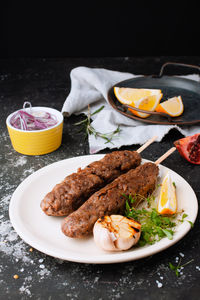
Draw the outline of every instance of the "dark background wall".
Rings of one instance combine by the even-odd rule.
[[[97,56],[123,56],[146,55],[199,55],[200,51],[199,36],[200,38],[199,11],[198,2],[194,3],[188,1],[184,2],[178,1],[171,2],[163,1],[127,1],[92,1],[89,3],[85,1],[66,1],[64,6],[61,1],[45,2],[47,1],[36,2],[28,1],[24,2],[18,1],[8,1],[6,5],[2,6],[0,12],[1,19],[0,24],[1,35],[0,50],[1,57],[38,57]]]

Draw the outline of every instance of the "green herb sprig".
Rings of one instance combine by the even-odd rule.
[[[138,244],[139,246],[143,246],[147,244],[151,245],[160,240],[164,237],[166,237],[171,240],[173,237],[174,231],[175,226],[176,228],[176,223],[174,222],[175,216],[176,215],[165,216],[167,215],[162,215],[157,212],[155,208],[151,208],[151,207],[147,209],[143,208],[139,209],[132,207],[132,203],[136,202],[136,195],[133,199],[133,197],[129,195],[127,200],[126,198],[125,212],[125,216],[133,219],[140,222],[141,224],[141,237]],[[148,196],[150,197],[146,198],[147,203],[151,203],[152,199],[150,198],[154,196]]]
[[[192,229],[194,227],[194,223],[193,222],[189,220],[185,220],[188,216],[188,215],[184,213],[182,216],[182,218],[178,220],[179,222],[184,223],[182,222],[187,221],[191,226]]]
[[[129,218],[133,219],[141,223],[141,236],[137,246],[143,246],[147,244],[151,245],[160,240],[164,237],[166,237],[172,241],[174,233],[178,222],[183,223],[184,221],[188,221],[192,228],[194,225],[191,221],[187,220],[188,215],[182,211],[171,215],[167,215],[159,214],[155,208],[155,193],[146,197],[137,194],[133,195],[121,194],[126,199],[125,206],[125,210],[124,215]],[[140,203],[145,202],[145,208],[138,209]],[[178,220],[177,216],[182,213],[182,217]],[[155,191],[157,190],[160,185],[161,184],[157,184]],[[181,267],[180,264],[176,267]],[[174,182],[174,186],[176,186]]]
[[[86,134],[86,138],[90,135],[94,135],[96,139],[98,137],[99,137],[107,141],[104,143],[112,143],[113,145],[112,141],[113,137],[121,131],[119,126],[118,125],[117,129],[111,132],[106,133],[102,133],[95,130],[93,126],[91,124],[92,120],[91,117],[96,114],[100,112],[104,107],[105,106],[102,106],[94,112],[92,114],[90,111],[90,107],[88,104],[88,113],[87,117],[83,120],[74,124],[77,125],[75,126],[82,125],[81,131],[83,130]]]
[[[169,268],[173,271],[174,271],[177,277],[181,276],[180,275],[180,271],[181,273],[182,268],[194,261],[194,259],[192,259],[186,263],[181,265],[181,258],[180,258],[177,266],[173,265],[170,261],[169,264]]]

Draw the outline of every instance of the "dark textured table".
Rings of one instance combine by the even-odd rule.
[[[5,124],[7,115],[21,107],[24,101],[30,101],[36,106],[49,106],[61,110],[64,101],[70,90],[70,72],[72,68],[82,65],[90,67],[101,67],[114,70],[131,72],[137,74],[157,74],[162,64],[168,60],[196,64],[200,64],[200,57],[117,57],[115,58],[71,58],[49,59],[44,58],[38,59],[0,59],[0,92],[1,108],[0,112],[1,122],[0,149],[1,162],[0,185],[0,249],[1,253],[0,262],[0,299],[133,299],[199,299],[200,287],[200,232],[199,228],[200,224],[198,215],[194,228],[179,242],[167,250],[141,260],[117,264],[97,265],[83,264],[64,261],[50,257],[32,248],[21,240],[11,226],[8,214],[9,201],[16,187],[28,176],[35,171],[54,162],[71,157],[88,154],[88,145],[83,133],[77,133],[77,129],[73,124],[82,116],[73,116],[65,120],[62,145],[57,151],[43,156],[26,156],[13,151]],[[176,152],[162,164],[172,169],[186,179],[195,191],[198,198],[200,197],[200,167],[188,163]],[[155,143],[143,152],[143,158],[154,160],[171,147],[173,141],[183,136],[173,129],[159,144]],[[182,274],[179,278],[168,267],[169,262],[176,264],[177,258],[182,258],[182,263],[195,259],[182,270]],[[179,74],[189,70],[174,69],[170,71]],[[138,145],[121,148],[132,150],[137,149]],[[14,279],[13,275],[18,275],[18,279]],[[110,152],[107,148],[103,153]]]

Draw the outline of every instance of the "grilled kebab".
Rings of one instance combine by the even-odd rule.
[[[139,166],[135,169],[132,169],[126,173],[120,176],[110,183],[92,195],[82,206],[67,217],[63,220],[62,225],[62,230],[65,235],[74,238],[81,238],[87,235],[92,232],[95,222],[100,218],[106,215],[117,214],[123,213],[126,199],[123,194],[131,195],[133,196],[136,194],[146,197],[147,195],[152,193],[155,188],[156,183],[159,170],[156,164],[150,162]],[[135,206],[138,203],[134,203]]]
[[[93,162],[83,169],[79,169],[77,172],[72,174],[68,176],[60,183],[55,186],[52,191],[47,194],[41,202],[40,206],[45,213],[50,216],[67,216],[73,212],[77,209],[94,193],[111,182],[122,174],[140,165],[141,161],[141,157],[139,153],[135,151],[130,151],[126,150],[124,151],[115,151],[111,153],[104,156],[101,160]]]

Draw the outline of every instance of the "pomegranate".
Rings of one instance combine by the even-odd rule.
[[[180,139],[174,142],[174,144],[181,155],[191,163],[196,164],[200,164],[200,133],[192,136],[189,136],[185,138]]]

